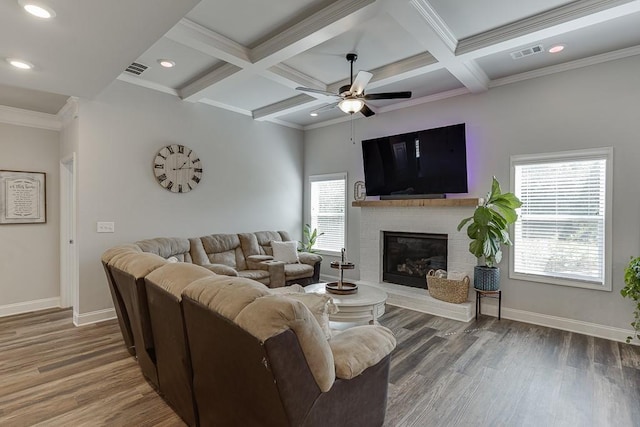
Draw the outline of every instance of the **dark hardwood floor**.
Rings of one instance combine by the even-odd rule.
[[[387,312],[379,321],[394,331],[399,343],[392,358],[386,426],[640,426],[640,347],[507,320],[488,317],[466,324],[387,305]],[[0,319],[0,426],[183,426],[182,422],[144,380],[135,361],[125,350],[116,320],[79,328],[72,326],[70,310],[50,310]]]

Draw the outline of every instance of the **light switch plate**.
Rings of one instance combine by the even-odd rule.
[[[113,222],[97,222],[97,232],[100,233],[114,233],[115,231],[115,223]]]

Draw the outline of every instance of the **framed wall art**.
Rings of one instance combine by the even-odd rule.
[[[23,224],[46,223],[46,174],[43,172],[32,172],[20,171],[0,170],[0,225],[11,224]]]

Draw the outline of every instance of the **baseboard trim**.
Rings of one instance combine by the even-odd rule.
[[[507,319],[573,332],[620,342],[626,342],[626,338],[633,335],[633,330],[620,328],[549,315],[509,308],[502,306],[501,317]],[[420,296],[417,301],[406,293],[390,291],[388,288],[384,289],[389,295],[388,304],[465,322],[471,321],[475,313],[470,315],[467,311],[463,314],[450,312],[439,307],[433,307],[419,300],[426,300],[425,296]],[[482,314],[497,317],[498,313],[497,303],[483,300]],[[326,275],[320,275],[321,281],[336,281],[337,277]],[[356,281],[362,283],[382,288],[379,284]],[[635,339],[633,345],[640,345]]]
[[[75,326],[83,326],[113,319],[115,319],[117,316],[114,308],[110,308],[81,314],[74,312],[73,318],[73,322]]]
[[[501,317],[507,319],[573,332],[611,340],[621,342],[626,342],[626,338],[633,335],[633,331],[609,326],[549,315],[542,314],[521,310],[509,308],[503,306],[501,312]],[[498,309],[497,304],[482,304],[482,314],[498,317]],[[634,342],[635,346],[640,344]]]
[[[60,297],[53,297],[55,298],[50,298],[24,302],[11,304],[0,306],[0,317],[3,317],[20,314],[53,308],[59,308],[61,303]]]

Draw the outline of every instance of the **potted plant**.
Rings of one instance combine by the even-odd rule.
[[[636,305],[634,313],[634,320],[631,324],[634,330],[634,335],[627,337],[626,342],[629,343],[634,339],[632,338],[640,339],[640,257],[636,257],[631,259],[625,270],[624,280],[626,285],[620,292],[623,297],[631,299],[635,302]]]
[[[303,240],[298,242],[300,243],[299,252],[306,252],[313,253],[315,252],[313,248],[315,245],[317,238],[325,234],[323,232],[318,234],[317,228],[312,229],[310,224],[305,224],[303,231]]]
[[[469,222],[466,231],[471,241],[469,245],[469,250],[480,262],[480,258],[484,258],[485,266],[479,265],[474,268],[474,287],[483,290],[495,290],[499,289],[500,271],[496,265],[502,260],[502,245],[512,245],[508,227],[517,220],[518,216],[515,210],[523,204],[513,193],[502,193],[499,182],[493,177],[491,190],[487,195],[482,205],[477,207],[472,217],[463,219],[457,227],[458,232]]]

